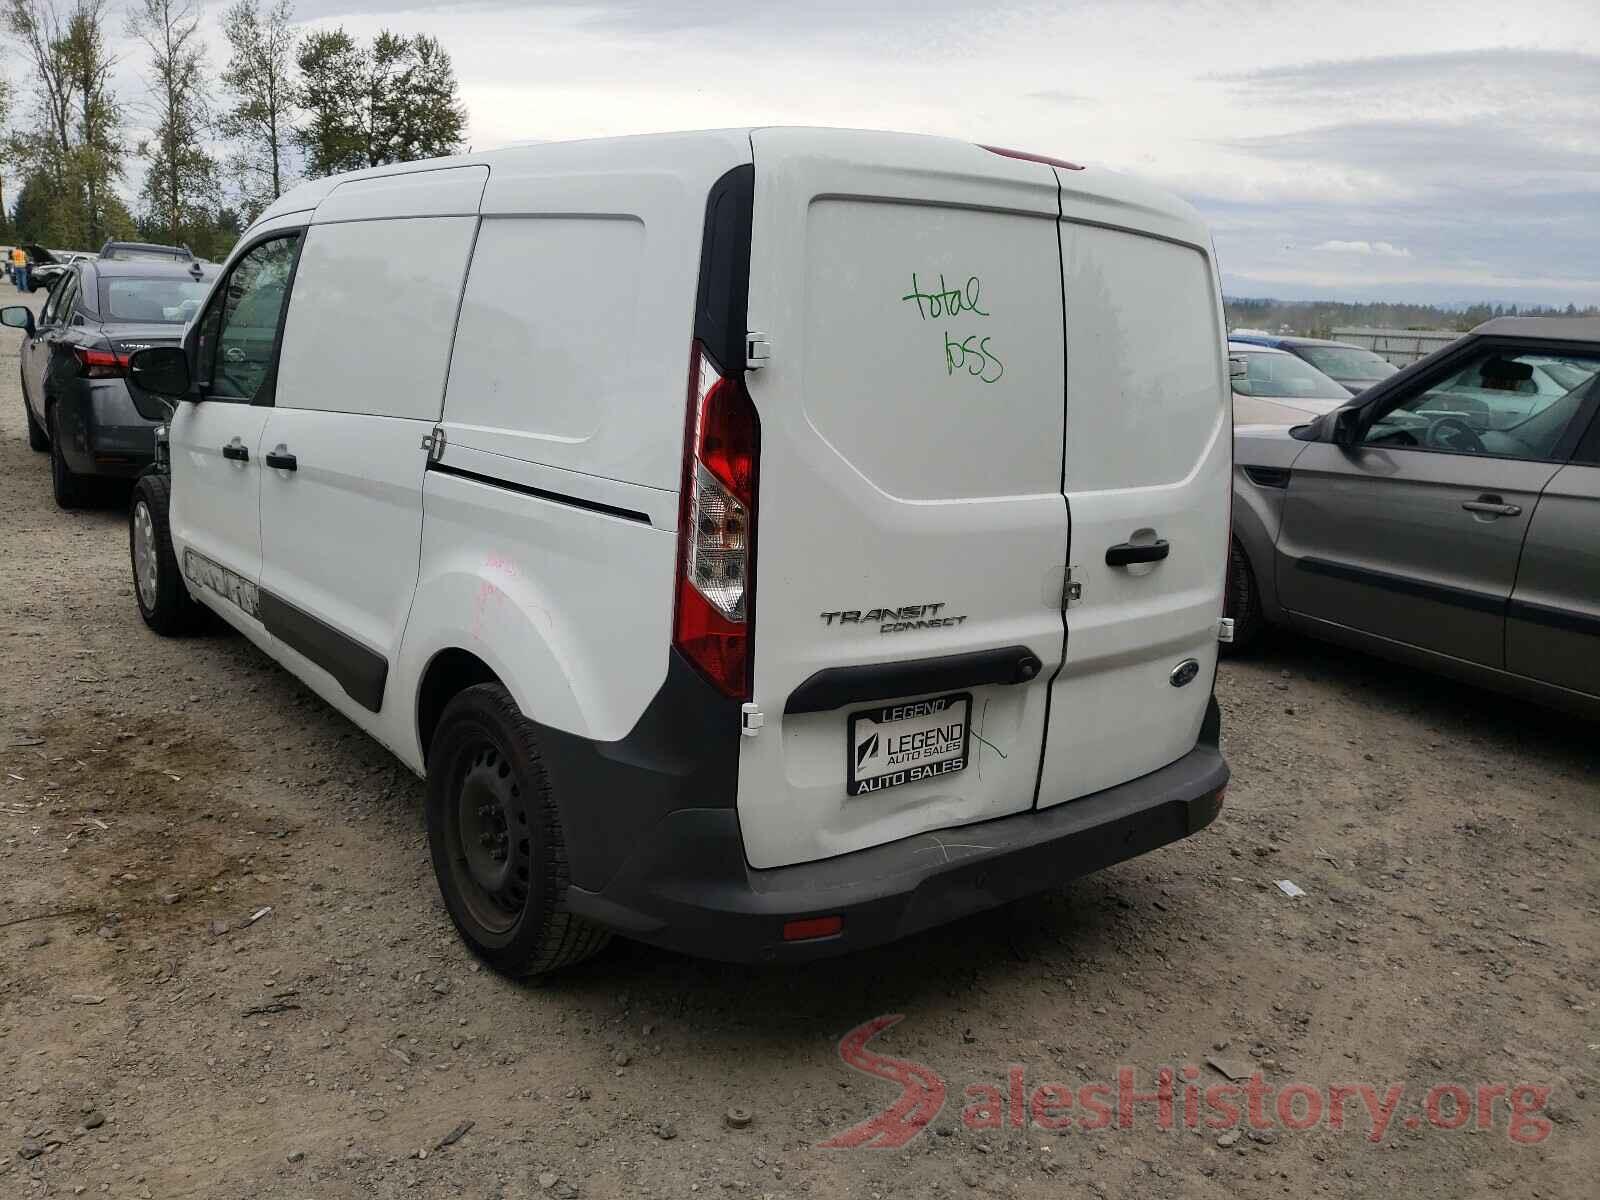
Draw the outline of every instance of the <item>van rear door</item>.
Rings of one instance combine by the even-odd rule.
[[[1073,175],[1063,171],[1062,258],[1067,334],[1066,494],[1072,522],[1071,571],[1078,598],[1068,603],[1066,657],[1053,689],[1038,803],[1043,808],[1139,777],[1176,760],[1195,746],[1214,680],[1228,534],[1232,420],[1218,283],[1199,221],[1162,220],[1157,198],[1142,204],[1141,222],[1163,230],[1163,237],[1070,220],[1081,206],[1085,217],[1106,220],[1106,196],[1098,191],[1091,205],[1072,196]],[[1130,191],[1128,211],[1141,202],[1136,185],[1112,181]]]
[[[908,136],[793,129],[754,131],[755,188],[748,315],[750,329],[767,335],[771,357],[746,379],[761,422],[755,553],[753,697],[766,722],[757,737],[742,739],[738,805],[746,853],[754,867],[783,866],[1028,809],[1034,804],[1049,675],[1062,651],[1061,595],[1069,524],[1062,492],[1063,342],[1056,178],[1051,168],[955,142]]]

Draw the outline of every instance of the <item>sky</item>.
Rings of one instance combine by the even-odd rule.
[[[1600,0],[1385,0],[1250,0],[915,0],[473,0],[298,0],[297,17],[307,28],[341,26],[365,38],[381,28],[436,34],[452,55],[470,117],[468,140],[480,151],[518,141],[755,124],[806,124],[906,130],[1018,147],[1141,176],[1190,200],[1211,223],[1227,294],[1297,299],[1600,304]],[[209,7],[214,66],[226,56]],[[119,75],[127,76],[139,54],[130,44]],[[137,81],[121,79],[123,95],[136,99]]]

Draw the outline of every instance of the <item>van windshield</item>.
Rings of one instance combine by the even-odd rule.
[[[210,287],[210,281],[168,277],[117,277],[101,281],[102,308],[107,320],[160,323],[182,323],[188,321],[198,310]]]

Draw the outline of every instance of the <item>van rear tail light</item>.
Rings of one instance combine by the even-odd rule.
[[[741,700],[749,697],[759,422],[741,375],[723,376],[698,341],[691,356],[684,472],[680,508],[680,546],[673,644],[727,696]]]
[[[91,378],[108,378],[125,376],[127,367],[127,358],[113,351],[81,347],[73,347],[73,353],[79,364],[81,374]]]

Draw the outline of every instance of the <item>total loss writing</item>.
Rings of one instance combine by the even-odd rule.
[[[944,273],[939,273],[937,289],[925,290],[917,274],[913,271],[911,290],[901,298],[902,302],[915,302],[921,321],[936,320],[942,322],[953,320],[965,314],[987,319],[991,314],[981,306],[981,279],[975,275],[969,276],[962,287],[948,287]],[[1004,366],[990,344],[991,336],[975,334],[963,337],[952,336],[947,327],[943,333],[945,362],[948,376],[960,370],[986,384],[997,383],[1004,374]]]

